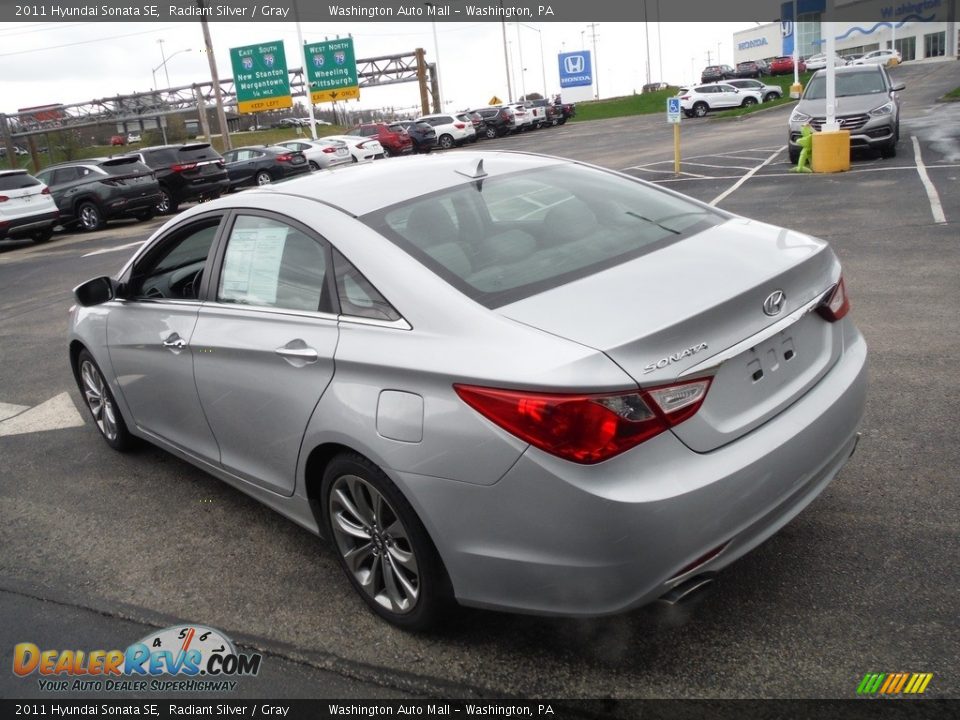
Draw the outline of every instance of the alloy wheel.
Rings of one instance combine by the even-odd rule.
[[[100,432],[110,441],[116,441],[118,434],[118,427],[115,408],[102,376],[94,364],[88,360],[84,360],[81,365],[80,372],[83,384],[84,397]]]
[[[355,475],[346,474],[336,479],[330,490],[328,511],[333,535],[344,562],[358,584],[369,597],[386,610],[399,614],[409,613],[415,608],[420,596],[420,571],[407,528],[383,494],[369,482]]]
[[[98,229],[101,223],[100,213],[94,204],[86,203],[80,208],[79,215],[79,220],[81,227],[85,230],[90,231]]]
[[[256,175],[256,184],[260,186],[267,185],[271,183],[271,178],[268,172],[261,172]]]

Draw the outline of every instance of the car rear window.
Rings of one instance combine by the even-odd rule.
[[[149,173],[150,169],[145,165],[136,157],[122,157],[108,160],[100,163],[100,168],[111,175],[127,175],[139,173]]]
[[[208,143],[198,143],[200,144],[185,145],[176,150],[177,157],[180,162],[189,161],[195,161],[215,159],[221,159],[221,155]]]
[[[646,254],[723,221],[719,213],[616,174],[581,166],[565,165],[489,178],[392,206],[361,219],[470,298],[493,308],[554,288]]]
[[[34,186],[39,185],[40,181],[25,172],[11,173],[0,174],[0,190],[11,190],[28,188]]]

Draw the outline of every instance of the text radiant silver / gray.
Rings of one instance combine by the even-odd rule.
[[[360,165],[246,192],[192,208],[158,230],[117,277],[92,280],[77,288],[69,337],[72,368],[102,436],[117,450],[145,438],[227,481],[300,524],[330,537],[347,576],[372,609],[399,626],[422,629],[456,600],[463,604],[545,614],[592,615],[620,612],[692,587],[768,538],[822,492],[853,451],[866,394],[866,344],[851,320],[838,260],[823,241],[733,215],[613,172],[554,158],[508,153],[458,153]]]

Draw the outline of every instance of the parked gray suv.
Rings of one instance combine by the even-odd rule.
[[[851,149],[861,148],[878,149],[884,158],[894,157],[899,136],[900,91],[906,86],[902,83],[893,83],[884,67],[876,65],[836,67],[836,118],[841,128],[850,131]],[[814,131],[821,131],[826,119],[826,70],[820,70],[812,76],[800,100],[789,118],[789,157],[794,164],[799,160],[800,148],[797,142],[804,124],[809,123]]]

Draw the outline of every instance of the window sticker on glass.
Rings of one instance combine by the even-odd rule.
[[[272,305],[276,304],[279,272],[288,230],[285,226],[277,227],[241,228],[239,220],[231,235],[226,253],[219,297],[224,301],[256,305]]]

